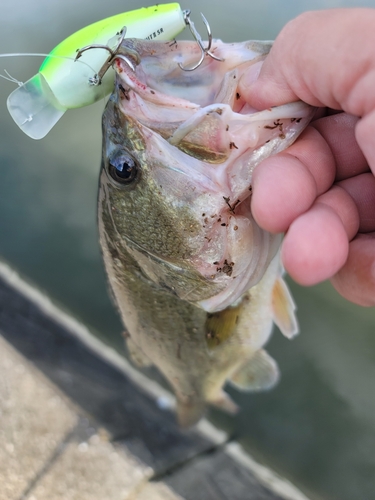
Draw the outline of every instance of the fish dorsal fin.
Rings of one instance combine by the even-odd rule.
[[[264,350],[260,349],[236,371],[229,381],[232,384],[238,389],[244,391],[258,391],[270,389],[276,384],[279,378],[279,372],[277,364],[273,358]]]
[[[299,330],[298,324],[295,313],[296,307],[287,285],[281,276],[275,282],[272,293],[272,300],[273,320],[284,336],[290,339],[291,338],[298,334]]]

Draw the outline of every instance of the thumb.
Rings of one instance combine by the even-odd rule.
[[[300,99],[314,106],[327,106],[334,109],[341,109],[357,116],[363,116],[372,107],[368,99],[374,99],[372,92],[366,95],[358,91],[358,82],[375,71],[375,59],[373,52],[375,41],[375,9],[354,8],[356,9],[336,9],[304,13],[288,23],[278,36],[260,71],[259,78],[254,82],[253,76],[247,72],[240,79],[240,92],[250,105],[260,110]]]

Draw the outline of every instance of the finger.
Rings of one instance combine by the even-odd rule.
[[[355,116],[344,113],[340,113],[322,118],[314,121],[311,125],[318,130],[327,143],[334,157],[337,167],[336,176],[336,180],[340,180],[348,178],[370,170],[367,161],[360,148],[355,137],[355,127],[359,119]]]
[[[373,132],[375,129],[375,108],[374,111],[370,112],[367,116],[363,117],[358,123],[355,130],[356,134],[356,138],[360,147],[364,154],[371,169],[373,174],[375,175],[375,142],[373,136]]]
[[[359,214],[355,203],[351,196],[340,186],[335,186],[326,193],[318,197],[314,205],[309,211],[298,218],[291,226],[283,242],[282,256],[285,268],[297,282],[306,285],[314,284],[331,277],[337,272],[344,263],[348,252],[348,242],[357,234],[359,226]]]
[[[303,285],[312,285],[325,280],[335,275],[345,263],[348,254],[349,246],[347,232],[344,227],[342,220],[332,208],[322,203],[317,203],[307,212],[299,217],[292,223],[284,239],[282,247],[282,260],[285,268],[294,280]]]
[[[360,233],[350,244],[348,258],[345,264],[331,280],[333,285],[340,294],[348,300],[357,304],[364,306],[375,306],[375,234],[362,235]]]
[[[344,189],[351,197],[354,201],[357,207],[359,215],[359,232],[364,233],[375,231],[375,177],[370,173],[365,173],[340,182],[337,185]]]
[[[277,105],[299,99],[315,106],[327,106],[334,109],[342,109],[357,116],[363,116],[375,107],[375,96],[371,90],[375,87],[373,48],[375,41],[375,9],[333,9],[305,13],[290,22],[283,28],[262,67],[259,78],[255,83],[247,82],[245,72],[240,81],[240,93],[253,106],[258,109],[264,109],[272,105]]]
[[[316,129],[309,127],[287,151],[265,160],[255,169],[253,180],[252,212],[259,225],[270,232],[284,232],[296,217],[305,212],[313,203],[318,195],[324,192],[332,185],[335,174],[335,163],[331,152],[326,142]]]
[[[349,241],[353,239],[359,231],[360,225],[360,215],[354,199],[344,188],[338,185],[334,185],[329,191],[318,197],[315,203],[318,204],[323,204],[331,208],[339,217],[347,235]]]

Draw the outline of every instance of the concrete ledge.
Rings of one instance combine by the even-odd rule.
[[[147,484],[148,499],[155,500],[160,499],[160,486],[164,489],[166,499],[177,500],[178,496],[169,490],[167,486],[149,482],[154,470],[137,460],[124,446],[119,447],[113,444],[104,429],[95,428],[88,419],[80,416],[64,397],[46,379],[8,344],[4,339],[0,336],[0,402],[1,406],[0,427],[0,441],[2,445],[0,449],[0,500],[68,500],[72,499],[87,500],[105,499],[112,500],[135,499],[142,498],[144,489]]]
[[[0,438],[3,445],[0,454],[0,481],[5,487],[0,493],[0,500],[51,500],[90,499],[123,500],[158,499],[171,500],[182,497],[188,500],[252,500],[308,500],[295,487],[246,455],[236,443],[228,443],[228,437],[204,420],[193,430],[183,431],[177,427],[172,410],[173,400],[170,394],[132,368],[126,360],[92,336],[85,327],[53,305],[49,299],[24,281],[5,264],[0,264],[0,331],[5,340],[0,342]]]

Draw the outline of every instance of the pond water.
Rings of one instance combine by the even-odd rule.
[[[213,410],[208,415],[214,423],[230,432],[261,461],[292,480],[312,498],[343,500],[367,500],[375,497],[375,334],[375,310],[359,308],[344,301],[326,284],[306,289],[290,283],[298,307],[301,335],[290,343],[276,331],[268,350],[279,362],[282,373],[281,384],[271,392],[254,396],[231,392],[243,410],[235,419]],[[0,194],[0,257],[18,269],[24,277],[45,291],[58,303],[88,325],[94,333],[122,351],[121,324],[109,299],[97,240],[96,217],[96,198],[101,146],[101,115],[105,101],[90,107],[69,112],[44,140],[34,141],[24,136],[11,119],[6,110],[6,99],[15,84],[0,80],[0,153],[1,171]],[[115,0],[101,3],[84,0],[41,0],[13,2],[2,0],[0,21],[0,52],[47,52],[69,34],[90,23],[122,11],[125,3]],[[359,5],[355,2],[331,1],[290,1],[264,0],[220,2],[201,0],[182,4],[182,8],[190,8],[198,24],[199,12],[203,11],[210,23],[214,36],[230,42],[251,39],[273,39],[287,21],[304,10]],[[0,74],[5,69],[18,80],[25,81],[38,71],[41,60],[36,58],[1,59]],[[135,1],[127,1],[126,10],[145,5]],[[362,2],[360,6],[374,6],[374,2]]]

